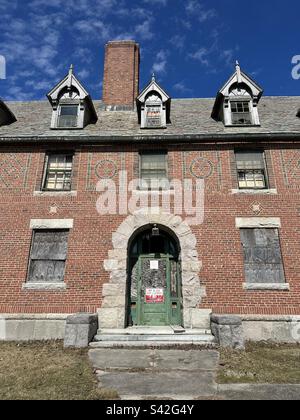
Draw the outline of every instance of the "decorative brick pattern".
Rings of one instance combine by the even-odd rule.
[[[217,190],[220,190],[222,186],[222,171],[220,157],[218,151],[201,151],[197,152],[183,152],[183,171],[184,177],[189,177],[191,176],[200,179],[204,179],[206,188]]]
[[[27,187],[27,176],[30,165],[31,159],[31,155],[26,153],[4,153],[0,155],[0,189],[22,189]]]
[[[113,179],[116,181],[121,170],[125,170],[124,159],[125,157],[123,153],[105,153],[101,154],[95,153],[89,153],[88,156],[87,182],[86,187],[86,191],[95,191],[96,189],[97,182],[102,179]]]
[[[292,149],[288,150],[281,150],[281,157],[284,174],[286,186],[295,186],[299,188],[300,182],[300,150],[298,149]]]

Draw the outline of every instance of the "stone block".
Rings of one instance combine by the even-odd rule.
[[[94,314],[81,313],[73,315],[67,318],[66,326],[64,343],[64,347],[68,348],[72,347],[77,348],[86,348],[93,339],[97,332],[98,328],[98,316]]]
[[[226,315],[211,315],[211,327],[212,333],[215,337],[220,346],[226,348],[230,348],[238,350],[245,350],[245,344],[243,327],[241,318],[236,316]]]
[[[125,313],[124,308],[118,309],[120,308],[102,308],[98,310],[99,328],[102,329],[121,329],[125,328]]]
[[[211,325],[210,324],[210,319],[212,311],[210,310],[195,309],[191,309],[190,316],[191,314],[191,328],[196,329],[202,329],[209,330]]]

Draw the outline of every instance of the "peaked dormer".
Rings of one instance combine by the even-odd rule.
[[[75,76],[73,70],[73,66],[71,66],[68,75],[60,82],[59,82],[47,96],[53,109],[51,124],[51,129],[81,129],[89,124],[96,123],[98,118],[91,97]]]
[[[141,128],[166,128],[167,124],[170,123],[170,119],[171,99],[168,95],[158,84],[155,79],[154,74],[151,81],[148,85],[137,98],[137,106],[139,121]]]
[[[213,109],[212,116],[215,120],[224,122],[225,126],[258,126],[260,123],[257,105],[263,93],[262,89],[255,81],[242,71],[238,62],[237,62],[235,72],[218,93]]]
[[[2,126],[9,125],[17,121],[16,117],[15,116],[4,102],[0,99],[0,127]]]

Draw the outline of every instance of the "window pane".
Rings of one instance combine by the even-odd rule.
[[[60,115],[65,116],[77,116],[78,110],[78,106],[76,105],[62,105]]]
[[[50,155],[48,158],[48,165],[47,172],[45,178],[45,184],[44,188],[48,190],[67,191],[71,190],[71,183],[73,160],[73,155]]]
[[[61,128],[72,128],[77,127],[78,115],[78,105],[62,105],[60,108],[60,113],[58,122],[58,126]]]
[[[236,161],[238,174],[239,186],[241,188],[255,188],[260,189],[267,188],[267,179],[265,165],[264,157],[264,153],[255,151],[251,152],[236,152]]]
[[[285,278],[283,266],[281,250],[279,238],[279,234],[277,229],[241,229],[241,236],[244,252],[245,265],[246,281],[250,283],[285,283]]]

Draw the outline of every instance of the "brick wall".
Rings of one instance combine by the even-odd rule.
[[[139,45],[132,41],[116,41],[107,43],[105,50],[104,78],[103,83],[103,102],[107,105],[117,105],[133,107],[135,100],[139,93],[139,74],[140,56]]]
[[[129,180],[136,176],[138,148],[134,146],[113,147],[103,146],[76,146],[75,173],[72,189],[77,191],[77,196],[36,195],[37,186],[41,184],[45,152],[51,150],[51,146],[16,148],[11,147],[1,151],[0,160],[0,313],[71,313],[81,311],[94,311],[101,306],[102,284],[109,282],[109,274],[103,268],[103,261],[108,258],[108,250],[112,249],[112,236],[126,216],[113,215],[99,216],[96,210],[96,202],[99,195],[94,189],[99,177],[107,175],[118,182],[118,170],[127,168]],[[277,189],[278,195],[249,194],[232,194],[232,189],[236,188],[236,179],[232,164],[233,145],[188,147],[183,152],[179,146],[169,147],[170,178],[186,178],[194,179],[198,176],[205,176],[205,220],[203,225],[191,227],[198,240],[198,252],[203,265],[200,275],[202,283],[206,286],[207,296],[202,302],[202,308],[213,308],[214,312],[227,313],[256,314],[299,314],[300,300],[300,230],[299,223],[300,201],[300,171],[299,166],[300,150],[290,146],[259,145],[268,149],[268,169],[272,176],[272,187]],[[260,217],[281,217],[280,236],[286,280],[290,285],[290,291],[245,291],[242,286],[245,281],[243,255],[239,231],[235,226],[235,217],[258,217],[252,204],[260,204]],[[34,291],[22,290],[22,285],[26,280],[32,233],[30,229],[30,219],[74,219],[74,228],[70,231],[68,255],[65,278],[68,290],[54,291]]]

